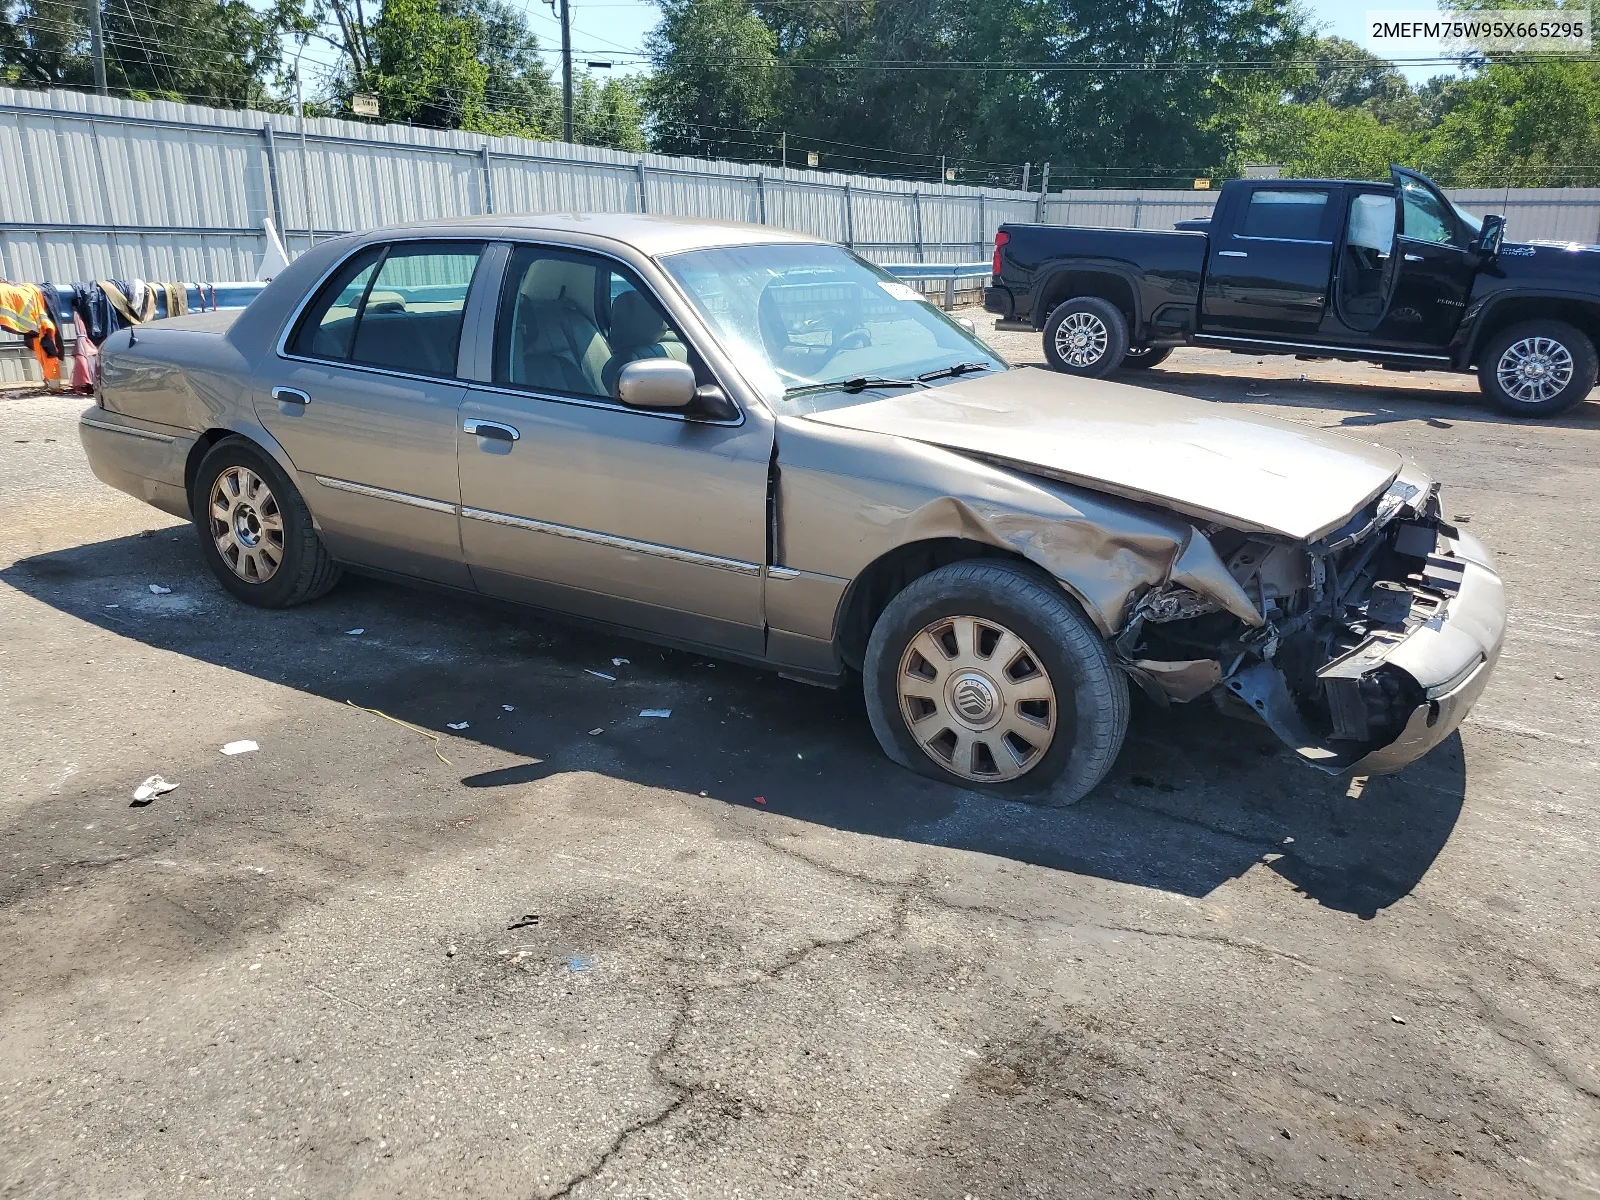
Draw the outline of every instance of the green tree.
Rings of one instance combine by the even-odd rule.
[[[282,61],[282,39],[286,34],[307,29],[310,23],[295,0],[280,0],[258,9],[241,0],[121,0],[104,11],[102,18],[108,85],[116,92],[142,98],[163,98],[224,107],[273,106],[267,89]],[[0,80],[21,86],[93,89],[94,79],[86,14],[81,4],[59,0],[0,0]]]
[[[1543,61],[1516,65],[1494,63],[1451,89],[1449,107],[1422,139],[1421,161],[1444,181],[1457,186],[1593,186],[1600,178],[1600,66],[1592,62]]]
[[[646,41],[655,68],[643,94],[652,118],[654,146],[663,152],[746,159],[759,156],[751,150],[766,150],[769,139],[759,139],[747,131],[769,129],[777,116],[782,88],[774,33],[743,0],[662,0],[662,20]]]
[[[643,127],[645,81],[631,77],[617,77],[600,83],[591,75],[581,73],[575,78],[573,115],[574,137],[579,143],[641,153],[648,148]]]

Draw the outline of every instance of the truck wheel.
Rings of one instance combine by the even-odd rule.
[[[1173,347],[1161,347],[1130,348],[1121,364],[1121,370],[1137,370],[1148,369],[1158,365],[1166,360],[1172,352]]]
[[[1060,807],[1081,799],[1107,774],[1120,748],[1128,723],[1129,691],[1098,632],[1059,586],[1025,568],[1005,562],[970,560],[947,565],[915,580],[889,603],[873,629],[862,668],[870,724],[886,754],[901,766],[946,783]]]
[[[1047,362],[1055,370],[1087,378],[1104,378],[1120,365],[1128,351],[1129,337],[1126,319],[1116,306],[1099,297],[1082,296],[1069,299],[1055,308],[1048,318],[1043,331],[1043,346]]]
[[[313,525],[311,514],[293,484],[270,456],[244,437],[228,437],[211,447],[200,463],[193,486],[191,506],[205,559],[218,579],[231,594],[245,603],[264,608],[286,608],[317,598],[331,589],[340,577],[340,569],[329,555]]]
[[[1512,325],[1491,339],[1481,355],[1478,374],[1481,389],[1502,411],[1519,416],[1543,416],[1557,414],[1583,401],[1596,382],[1597,361],[1595,347],[1587,335],[1568,323],[1550,320],[1535,320]]]

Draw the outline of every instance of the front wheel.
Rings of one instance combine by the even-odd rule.
[[[1479,363],[1480,388],[1502,411],[1519,416],[1545,416],[1557,414],[1583,401],[1596,383],[1597,361],[1595,347],[1586,333],[1563,321],[1533,320],[1508,327],[1488,342]]]
[[[244,437],[228,437],[214,445],[203,457],[194,481],[191,506],[206,562],[223,586],[236,598],[260,608],[286,608],[321,596],[338,582],[340,572],[313,526],[311,514],[294,485],[271,457]]]
[[[1121,365],[1129,347],[1129,332],[1126,318],[1115,305],[1099,297],[1081,296],[1066,300],[1052,311],[1043,329],[1043,347],[1047,362],[1055,370],[1087,378],[1104,378]]]
[[[896,763],[931,778],[1008,796],[1031,797],[1050,805],[1067,805],[1084,797],[1110,770],[1126,732],[1129,709],[1128,687],[1097,631],[1059,586],[1023,565],[975,559],[948,565],[917,579],[891,601],[874,626],[862,669],[869,719],[882,748]]]

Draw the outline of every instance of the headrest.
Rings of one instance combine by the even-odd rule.
[[[637,291],[629,290],[617,296],[613,302],[610,341],[614,347],[638,347],[660,342],[667,333],[666,322],[653,304]]]

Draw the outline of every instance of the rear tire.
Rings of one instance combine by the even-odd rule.
[[[891,601],[874,625],[863,665],[863,683],[870,722],[884,752],[899,765],[940,782],[1062,807],[1082,799],[1110,770],[1125,736],[1129,713],[1128,686],[1098,632],[1058,584],[1023,566],[988,559],[949,564],[914,581]]]
[[[341,573],[317,534],[309,511],[297,489],[273,459],[248,439],[236,436],[223,439],[207,451],[198,468],[191,497],[191,510],[206,561],[225,589],[245,603],[264,608],[287,608],[322,596],[338,582]]]
[[[1518,416],[1551,416],[1583,402],[1596,383],[1597,359],[1594,344],[1586,334],[1566,322],[1538,319],[1511,325],[1489,341],[1482,352],[1478,371],[1481,389],[1503,412]]]
[[[1082,296],[1069,299],[1056,307],[1047,320],[1042,334],[1045,358],[1052,369],[1085,378],[1104,378],[1121,365],[1128,351],[1129,335],[1126,318],[1115,305],[1099,297]]]
[[[1152,368],[1165,361],[1172,354],[1173,347],[1129,348],[1121,365],[1122,370],[1140,370]]]

